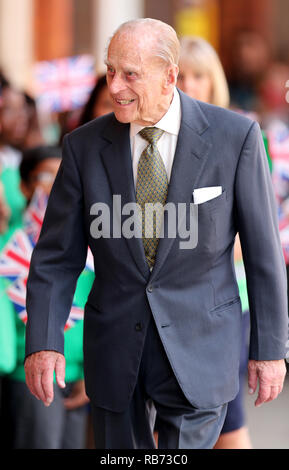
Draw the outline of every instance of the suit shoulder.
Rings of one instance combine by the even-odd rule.
[[[249,132],[249,130],[255,122],[252,118],[236,111],[224,108],[210,104],[198,101],[198,104],[210,123],[216,123],[218,128],[230,128],[232,132],[235,129],[239,131]]]
[[[82,141],[84,139],[88,139],[92,138],[94,139],[99,136],[101,136],[104,129],[113,121],[114,117],[114,113],[110,113],[97,118],[96,118],[91,121],[80,126],[75,129],[68,134],[67,135],[69,139],[74,142]]]

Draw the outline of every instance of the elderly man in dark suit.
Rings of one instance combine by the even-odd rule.
[[[52,191],[40,239],[33,254],[29,276],[27,305],[28,317],[25,367],[28,388],[48,406],[53,398],[52,383],[54,370],[59,385],[64,386],[63,330],[70,308],[77,279],[85,264],[88,245],[94,257],[95,280],[85,308],[84,345],[86,390],[93,407],[96,448],[154,448],[152,412],[158,411],[159,448],[213,448],[225,418],[227,403],[237,395],[241,334],[241,305],[234,270],[232,253],[236,232],[240,235],[247,277],[251,319],[249,386],[252,393],[259,387],[256,405],[275,399],[281,391],[286,370],[284,362],[287,332],[286,276],[278,232],[275,206],[266,157],[258,124],[232,112],[191,99],[176,88],[179,45],[175,30],[158,20],[142,19],[122,24],[110,41],[106,57],[108,86],[113,100],[114,111],[79,128],[65,137],[63,160]],[[162,208],[147,215],[147,207]]]

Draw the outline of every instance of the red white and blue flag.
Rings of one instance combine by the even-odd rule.
[[[6,291],[8,296],[12,302],[19,317],[25,324],[27,320],[26,305],[26,284],[29,271],[32,252],[37,242],[41,228],[47,204],[47,196],[40,190],[35,192],[31,202],[24,215],[24,228],[16,231],[3,249],[0,255],[0,276],[9,280],[10,284]],[[84,311],[73,302],[70,314],[65,326],[65,330],[72,328],[79,320],[83,319]],[[93,271],[93,257],[89,248],[88,251],[86,269]]]
[[[35,94],[37,102],[40,108],[45,111],[50,111],[61,112],[74,110],[83,106],[86,102],[90,92],[96,83],[95,65],[94,56],[87,54],[57,59],[50,61],[43,61],[36,64],[34,69],[35,85]]]
[[[17,314],[22,321],[26,324],[27,322],[26,299],[26,288],[27,278],[19,278],[9,286],[6,291],[8,296],[13,304]],[[83,309],[75,305],[72,305],[69,317],[66,323],[65,327],[65,331],[73,327],[78,321],[83,319],[84,314]]]
[[[26,288],[27,278],[22,278],[20,277],[8,287],[6,291],[8,296],[13,304],[17,314],[22,321],[26,324],[27,320],[26,303]]]
[[[39,237],[47,205],[48,198],[45,192],[38,187],[35,191],[31,201],[24,215],[24,230],[33,241],[35,245]]]
[[[272,123],[268,131],[269,150],[273,165],[272,174],[272,180],[277,204],[279,224],[279,230],[281,243],[286,264],[289,264],[289,129],[287,125],[279,121],[277,121]]]
[[[34,244],[28,235],[22,230],[17,230],[12,237],[8,242],[4,248],[0,256],[0,276],[4,277],[13,282],[20,277],[27,277],[29,269],[31,256],[34,246]]]

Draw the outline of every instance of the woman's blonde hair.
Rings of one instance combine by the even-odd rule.
[[[212,94],[210,102],[212,104],[226,108],[229,107],[230,99],[228,86],[223,67],[216,51],[207,41],[200,37],[196,37],[183,37],[180,42],[181,46],[180,52],[179,67],[183,63],[191,67],[194,71],[206,73],[210,76],[212,83]]]

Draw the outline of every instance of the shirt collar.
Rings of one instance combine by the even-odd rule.
[[[181,107],[179,94],[175,86],[174,91],[173,99],[168,110],[158,123],[157,123],[152,127],[156,127],[174,135],[178,135],[180,126],[181,118]],[[130,137],[133,138],[146,126],[142,126],[131,122],[130,127]]]

